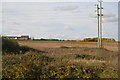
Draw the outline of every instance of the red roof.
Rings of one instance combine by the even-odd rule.
[[[29,36],[21,36],[21,38],[29,38]]]

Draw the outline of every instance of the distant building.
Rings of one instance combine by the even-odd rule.
[[[17,37],[18,40],[29,40],[30,39],[29,36],[20,36],[22,37]]]
[[[17,39],[17,36],[10,36],[7,38],[13,39]]]
[[[10,39],[17,39],[17,36],[2,36]]]
[[[11,39],[24,40],[32,40],[32,38],[31,38],[27,35],[23,35],[21,36],[17,37],[19,36],[1,36],[3,37]]]

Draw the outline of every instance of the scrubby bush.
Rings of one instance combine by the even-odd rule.
[[[2,69],[3,73],[3,78],[7,78],[16,79],[20,78],[24,80],[26,78],[35,78],[36,80],[43,79],[50,79],[50,80],[55,78],[64,80],[69,79],[67,78],[74,79],[79,78],[80,80],[84,78],[90,78],[94,79],[95,77],[95,80],[100,80],[97,78],[100,78],[104,76],[104,78],[106,77],[105,75],[109,76],[107,77],[109,78],[116,77],[116,75],[115,71],[106,71],[105,67],[103,66],[96,66],[92,65],[90,66],[86,66],[75,64],[71,64],[64,62],[57,62],[56,59],[48,57],[44,55],[38,53],[30,52],[28,53],[30,54],[20,55],[15,55],[7,56],[3,57],[3,71]]]
[[[74,48],[82,48],[80,47],[74,47],[64,46],[60,46],[60,48],[65,48],[69,49]]]
[[[85,54],[76,54],[76,58],[85,59],[89,59],[87,60],[93,59],[96,57],[91,55]]]
[[[6,38],[2,38],[2,49],[3,53],[19,53],[20,49],[20,47],[16,40]]]
[[[69,78],[91,78],[89,77],[94,78],[92,77],[96,78],[99,78],[98,74],[102,71],[101,69],[96,67],[97,68],[88,68],[90,67],[86,68],[81,66],[77,66],[69,64],[61,63],[63,64],[59,65],[58,64],[53,62],[54,59],[52,59],[50,58],[37,53],[31,53],[33,54],[29,53],[31,54],[24,55],[20,57],[21,56],[13,56],[9,57],[6,61],[6,58],[3,58],[4,63],[3,66],[3,78],[14,78],[12,79],[19,78],[50,78],[48,79],[57,78],[64,78],[62,79]]]
[[[2,39],[2,53],[5,54],[15,54],[24,53],[31,50],[32,49],[26,46],[20,46],[17,41],[13,39],[3,38]]]
[[[26,55],[22,54],[21,55],[19,54],[15,55],[11,55],[4,57],[3,58],[3,62],[2,66],[3,64],[3,70],[2,68],[3,74],[2,72],[3,78],[12,78],[10,79],[20,78],[24,79],[25,78],[36,78],[40,76],[41,74],[42,76],[42,68],[50,62],[54,60],[53,58],[50,58],[46,56],[39,54],[40,53],[29,52],[29,54],[24,54]]]
[[[76,54],[75,58],[80,59],[92,60],[96,59],[94,60],[104,60],[104,58],[92,55],[86,54]]]
[[[68,48],[70,47],[64,46],[60,46],[60,48]]]

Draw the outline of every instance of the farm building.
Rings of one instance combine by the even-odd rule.
[[[18,40],[29,40],[30,39],[29,36],[20,36],[22,37],[17,37]]]

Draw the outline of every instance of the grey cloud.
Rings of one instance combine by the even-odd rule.
[[[116,17],[112,17],[108,18],[104,18],[103,21],[104,22],[117,22],[118,20],[118,18]]]
[[[97,14],[90,14],[88,15],[92,18],[97,18]]]
[[[73,31],[75,29],[69,26],[64,26],[64,29]]]
[[[61,34],[56,34],[58,35],[54,35],[54,37],[61,38],[61,37],[65,37],[65,35]]]
[[[104,12],[103,17],[103,22],[117,22],[118,20],[117,16],[116,15],[112,13]],[[89,16],[92,18],[97,18],[97,14],[90,14]]]
[[[118,20],[117,16],[115,14],[108,12],[104,12],[103,18],[103,22],[117,22]]]
[[[104,19],[105,18],[116,17],[116,15],[112,14],[103,14]],[[97,14],[90,14],[89,16],[93,18],[97,18]]]
[[[66,35],[68,34],[64,35],[62,34],[58,34],[53,36],[56,38],[61,39],[71,40],[69,39],[76,39],[74,40],[80,39],[80,36],[76,35]]]
[[[20,23],[14,22],[11,24],[16,25],[20,25]]]
[[[55,10],[67,11],[71,11],[75,10],[79,8],[79,6],[74,6],[70,5],[72,6],[68,6],[56,7]]]
[[[108,12],[104,12],[104,18],[115,17],[116,15],[112,13]]]

